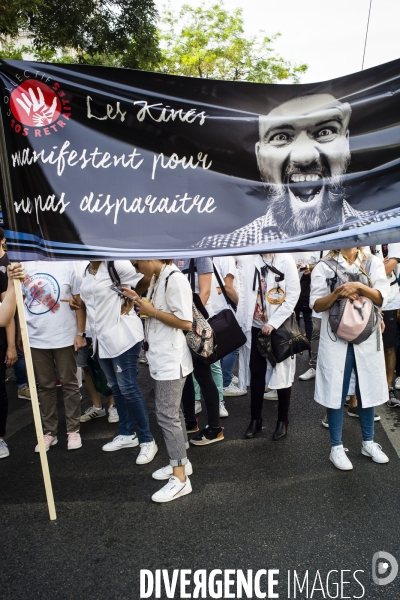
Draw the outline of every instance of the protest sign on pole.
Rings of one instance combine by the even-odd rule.
[[[27,378],[29,387],[33,414],[38,444],[43,477],[50,520],[56,520],[56,513],[52,487],[46,451],[44,441],[35,376],[34,374],[32,358],[27,326],[21,281],[15,279],[14,284],[21,335],[23,344]],[[7,203],[12,202],[12,189],[9,172],[7,166],[7,156],[3,123],[0,118],[0,163],[3,182],[4,200]]]
[[[43,477],[45,488],[50,520],[56,520],[56,513],[52,487],[46,451],[44,441],[36,384],[29,341],[21,283],[19,280],[14,280],[14,284],[17,302],[18,314],[24,350],[24,354],[29,387],[35,426],[38,444]]]

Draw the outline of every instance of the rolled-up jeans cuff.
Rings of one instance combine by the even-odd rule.
[[[188,461],[187,457],[184,458],[176,460],[170,459],[170,466],[175,467],[183,466],[187,464],[188,462]]]

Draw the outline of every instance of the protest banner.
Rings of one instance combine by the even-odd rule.
[[[316,249],[372,244],[397,240],[400,230],[400,132],[398,121],[400,106],[400,60],[327,82],[295,85],[279,85],[197,79],[147,72],[82,65],[50,64],[5,60],[0,62],[1,112],[5,132],[1,139],[4,197],[2,201],[10,258],[27,260],[44,258],[84,259],[193,256]]]

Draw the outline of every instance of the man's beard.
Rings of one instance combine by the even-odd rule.
[[[267,194],[270,201],[269,208],[279,228],[288,236],[294,236],[305,235],[323,229],[339,226],[342,222],[342,208],[345,195],[343,180],[343,176],[330,177],[328,166],[319,164],[319,171],[322,177],[315,181],[289,183],[291,179],[291,169],[286,167],[283,179],[286,183],[279,185],[266,183]],[[299,169],[296,169],[295,173],[299,173]]]

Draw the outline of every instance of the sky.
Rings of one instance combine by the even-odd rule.
[[[361,70],[370,0],[297,0],[227,0],[224,7],[230,10],[242,8],[246,33],[254,35],[263,30],[267,36],[277,32],[282,34],[274,47],[279,55],[298,64],[308,63],[308,72],[301,77],[301,83],[317,82],[342,76]],[[364,69],[400,58],[400,0],[372,0],[371,12],[365,58]],[[197,0],[169,0],[173,11],[178,11],[184,3],[194,7],[206,4]],[[160,12],[166,4],[165,0],[154,0]]]

